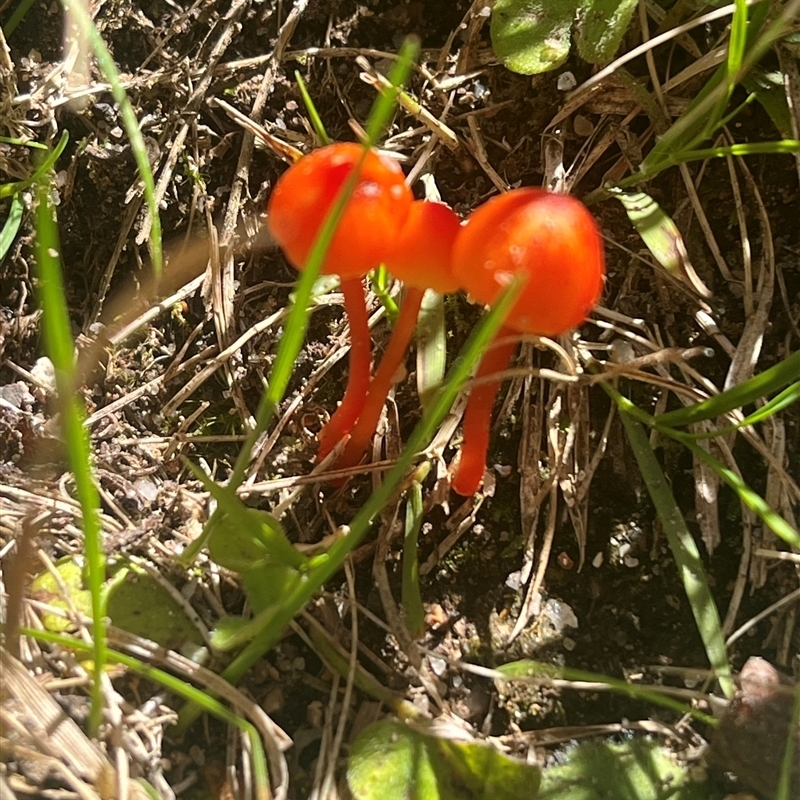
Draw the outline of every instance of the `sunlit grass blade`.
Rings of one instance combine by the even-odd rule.
[[[304,341],[309,319],[308,308],[324,257],[349,198],[357,183],[361,166],[369,148],[375,145],[391,115],[397,88],[393,93],[388,91],[377,96],[367,126],[367,137],[361,159],[340,190],[323,224],[296,285],[294,300],[270,375],[269,384],[260,401],[255,426],[248,436],[237,458],[229,484],[234,489],[240,485],[244,478],[252,449],[260,436],[268,428],[277,407],[284,396]],[[410,38],[404,42],[391,75],[392,84],[396,87],[408,78],[419,48],[418,40]]]
[[[717,417],[748,405],[773,393],[782,390],[788,385],[800,379],[800,351],[789,356],[777,364],[746,381],[700,403],[656,416],[653,421],[659,428],[668,427],[681,427]]]
[[[739,423],[708,432],[689,433],[681,434],[683,438],[698,440],[714,438],[732,433],[742,428],[760,423],[789,406],[800,399],[800,381],[791,385],[767,402],[756,411],[743,419]]]
[[[615,189],[625,189],[636,186],[646,180],[651,180],[666,169],[680,164],[730,156],[739,157],[758,155],[788,155],[800,152],[800,141],[791,138],[772,142],[745,143],[694,150],[673,150],[663,156],[657,164],[647,166],[644,162],[638,171],[617,183]],[[604,187],[590,193],[585,199],[586,205],[591,205],[613,194],[613,189]]]
[[[50,150],[45,144],[17,137],[0,136],[0,143],[16,146],[25,146],[33,149],[46,150]]]
[[[424,295],[417,325],[416,342],[417,390],[422,408],[426,409],[442,383],[446,370],[446,326],[443,296],[428,289]]]
[[[397,58],[388,76],[389,85],[379,93],[373,105],[366,127],[366,138],[368,143],[373,144],[377,142],[382,132],[389,122],[395,110],[397,103],[397,99],[410,74],[419,54],[420,46],[419,38],[409,35],[404,41]]]
[[[10,37],[16,28],[18,27],[33,4],[34,0],[21,0],[11,16],[9,17],[8,21],[3,24],[3,33],[6,38]]]
[[[702,138],[708,137],[716,127],[717,123],[722,117],[730,99],[741,68],[745,53],[748,33],[748,6],[746,0],[735,0],[735,8],[731,23],[725,72],[725,83],[727,91],[720,98],[717,106],[709,116],[703,133]]]
[[[423,519],[423,502],[421,481],[425,475],[415,475],[408,493],[406,504],[405,531],[403,550],[402,589],[402,604],[409,633],[415,638],[420,637],[425,631],[424,619],[425,615],[421,597],[419,579],[418,541]],[[428,468],[423,471],[427,474]]]
[[[327,145],[332,143],[319,113],[312,99],[305,83],[299,71],[295,71],[294,75],[308,114],[312,127],[323,145]]]
[[[150,680],[178,696],[196,705],[206,712],[224,722],[237,728],[247,736],[252,748],[253,776],[257,794],[260,800],[265,800],[271,796],[268,791],[269,781],[266,758],[260,736],[254,725],[231,711],[220,702],[205,692],[161,669],[144,663],[129,655],[111,649],[107,651],[107,662],[120,664],[143,678]],[[53,644],[80,653],[92,652],[91,645],[78,639],[60,634],[33,629],[22,629],[22,633],[36,640]]]
[[[519,294],[523,284],[522,276],[516,276],[494,308],[483,317],[452,367],[444,384],[412,433],[396,463],[349,524],[347,534],[338,539],[324,556],[317,556],[317,565],[305,575],[305,580],[286,596],[276,613],[270,615],[269,622],[221,674],[224,679],[235,684],[256,661],[278,641],[284,628],[309,601],[313,596],[341,567],[347,557],[368,532],[374,519],[390,501],[407,474],[417,454],[425,448],[446,416],[483,352],[496,335]],[[185,730],[201,713],[197,707],[187,706],[180,711],[179,730]]]
[[[376,297],[384,308],[386,316],[390,323],[394,324],[399,315],[399,310],[398,305],[390,294],[391,278],[388,271],[384,265],[380,265],[370,273],[370,281],[372,290]]]
[[[0,185],[0,200],[17,194],[24,189],[43,180],[48,172],[52,169],[63,152],[68,142],[69,138],[68,132],[64,129],[57,144],[38,165],[33,174],[28,178],[22,180]]]
[[[558,680],[599,684],[605,684],[612,691],[684,714],[690,715],[701,722],[714,726],[718,723],[715,718],[663,693],[616,678],[583,670],[525,659],[496,667],[493,672],[500,673],[506,680]]]
[[[151,220],[150,233],[148,243],[153,272],[156,282],[160,281],[163,270],[163,258],[162,231],[153,175],[144,138],[139,127],[139,123],[132,105],[122,84],[119,73],[110,52],[89,15],[83,0],[61,0],[65,9],[73,18],[82,34],[90,43],[101,72],[110,85],[112,96],[119,107],[121,122],[129,139],[139,175],[142,181],[145,200]]]
[[[629,219],[650,251],[661,266],[677,279],[688,284],[703,297],[710,297],[711,293],[699,278],[691,264],[683,238],[672,218],[664,212],[655,200],[644,192],[626,192],[611,190],[613,195],[623,206]]]
[[[686,436],[673,431],[672,436],[689,448],[694,455],[708,464],[737,494],[742,502],[760,517],[765,524],[780,538],[792,547],[800,549],[800,534],[777,512],[759,495],[751,489],[739,476]]]
[[[679,152],[664,162],[666,166],[705,160],[711,158],[718,158],[730,156],[739,157],[757,155],[788,155],[800,152],[800,140],[787,139],[770,142],[744,143]]]
[[[23,215],[24,207],[21,193],[19,192],[13,195],[6,220],[0,233],[0,263],[2,262],[14,241],[19,230]]]
[[[724,637],[717,608],[706,579],[703,565],[697,547],[641,425],[620,407],[620,416],[640,471],[668,541],[710,663],[726,697],[733,697],[734,690]]]
[[[103,588],[105,577],[105,564],[99,515],[99,494],[93,479],[88,433],[84,427],[85,411],[77,395],[75,352],[60,265],[60,254],[55,209],[50,202],[51,183],[43,181],[37,185],[36,250],[40,300],[43,314],[42,325],[47,353],[54,367],[62,435],[69,464],[74,476],[77,495],[82,514],[82,526],[92,612],[93,666],[94,678],[91,691],[90,731],[97,732],[102,718],[103,702],[100,679],[106,663],[105,599]]]

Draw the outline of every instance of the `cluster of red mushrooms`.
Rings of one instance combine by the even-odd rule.
[[[477,492],[483,480],[493,404],[501,382],[490,379],[508,367],[519,334],[558,335],[580,324],[598,301],[604,282],[604,251],[596,220],[578,199],[535,188],[519,188],[493,198],[474,210],[463,224],[457,214],[445,204],[414,199],[398,163],[372,149],[365,154],[357,143],[340,143],[323,147],[299,159],[278,179],[268,203],[268,229],[295,269],[302,270],[324,221],[342,185],[361,161],[358,179],[323,261],[322,273],[339,275],[350,327],[351,341],[348,382],[341,404],[320,433],[318,459],[328,456],[338,443],[347,439],[335,466],[342,468],[358,466],[369,446],[394,377],[404,359],[414,331],[424,292],[429,288],[443,295],[461,290],[480,303],[491,306],[520,270],[526,274],[524,286],[494,344],[487,349],[477,370],[463,420],[463,441],[451,488],[464,497]],[[372,372],[372,351],[363,278],[381,263],[405,285],[405,292],[387,349],[376,371]]]

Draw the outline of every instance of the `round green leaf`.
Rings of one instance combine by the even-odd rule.
[[[537,74],[555,69],[565,61],[569,53],[571,41],[570,30],[580,3],[576,0],[498,0],[492,12],[491,27],[492,45],[497,56],[510,70],[523,74]]]

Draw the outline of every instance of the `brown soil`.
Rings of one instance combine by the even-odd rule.
[[[620,162],[651,146],[645,112],[626,118],[635,102],[619,82],[549,127],[566,100],[556,81],[569,70],[580,84],[592,70],[575,56],[558,72],[532,78],[513,74],[493,60],[487,30],[465,2],[309,1],[290,31],[288,3],[235,0],[234,4],[110,1],[99,7],[96,22],[120,70],[146,140],[161,193],[161,218],[169,255],[169,295],[205,271],[210,233],[235,243],[232,258],[213,259],[208,278],[104,351],[83,388],[101,489],[107,552],[142,557],[188,598],[207,626],[245,606],[236,575],[211,571],[205,557],[188,573],[174,559],[201,530],[209,501],[181,459],[203,464],[218,480],[226,479],[274,357],[283,319],[272,320],[222,362],[218,352],[289,304],[295,272],[259,235],[267,196],[286,165],[272,151],[249,144],[241,128],[214,99],[229,103],[283,141],[306,151],[316,145],[293,74],[299,69],[332,139],[352,139],[351,121],[363,125],[375,96],[356,55],[385,75],[405,34],[419,35],[422,67],[409,84],[427,110],[454,130],[459,144],[451,151],[420,121],[398,111],[384,141],[410,171],[423,164],[445,201],[464,214],[502,186],[540,185],[551,178],[542,154],[547,140],[560,141],[571,192],[586,197]],[[420,556],[427,631],[411,656],[369,616],[359,618],[364,667],[433,714],[439,704],[477,735],[499,737],[518,754],[534,744],[578,737],[590,726],[656,720],[686,755],[709,733],[701,726],[679,725],[674,714],[616,694],[497,685],[435,657],[492,666],[526,657],[640,682],[702,688],[693,671],[708,665],[677,570],[617,416],[606,426],[611,402],[597,385],[570,389],[527,371],[563,368],[552,350],[526,345],[498,403],[485,493],[464,502],[428,477]],[[714,294],[707,300],[656,265],[615,199],[594,206],[607,240],[608,278],[603,307],[566,345],[575,359],[582,342],[605,364],[627,351],[653,379],[618,383],[648,413],[678,406],[661,388],[667,379],[705,391],[725,384],[733,356],[747,362],[763,333],[758,372],[797,350],[800,313],[800,190],[792,156],[757,156],[730,168],[723,158],[688,167],[709,227],[703,232],[679,170],[668,170],[644,188],[679,224],[698,275]],[[86,92],[61,71],[63,18],[58,3],[35,2],[8,40],[11,68],[0,91],[0,134],[54,144],[63,129],[71,139],[57,166],[58,216],[66,291],[74,332],[83,350],[147,282],[147,229],[134,160],[113,100],[93,67]],[[8,574],[43,571],[40,562],[20,560],[25,531],[36,529],[36,545],[53,559],[81,551],[77,513],[66,501],[73,491],[59,452],[53,406],[36,365],[43,351],[33,245],[31,203],[0,271],[0,529],[6,592],[21,591],[25,582]],[[796,563],[755,557],[756,548],[780,549],[775,539],[724,485],[705,511],[696,504],[697,467],[686,449],[659,439],[655,450],[698,542],[708,529],[700,515],[719,520],[720,541],[701,550],[721,617],[729,633],[797,588]],[[315,434],[344,391],[346,339],[342,308],[336,295],[316,309],[274,433],[253,476],[260,488],[247,499],[254,508],[273,510],[314,466]],[[333,678],[314,649],[295,630],[247,675],[242,688],[295,740],[287,756],[294,797],[305,797],[311,785]],[[131,727],[149,756],[130,755],[131,770],[167,792],[191,778],[211,792],[224,792],[226,729],[198,723],[184,741],[171,741],[169,727],[151,722],[163,705],[148,702],[160,689],[126,676],[115,681],[126,721],[139,711],[157,733],[155,740]],[[774,457],[772,470],[750,443],[736,438],[729,456],[750,486],[786,516],[800,508],[800,417],[797,404],[755,432]],[[350,520],[369,493],[374,477],[365,471],[340,491],[311,482],[284,509],[283,523],[297,542],[315,542]],[[794,602],[753,625],[729,650],[734,669],[756,654],[790,672],[800,649]],[[412,355],[407,379],[398,384],[377,453],[391,460],[421,415]],[[347,586],[340,575],[310,612],[348,644]],[[355,553],[355,589],[359,602],[379,619],[387,619],[373,574],[374,540]],[[460,297],[447,300],[448,358],[453,361],[480,312]],[[751,103],[730,130],[739,142],[778,138],[763,107]],[[74,663],[29,645],[20,653],[33,672],[54,679],[74,675]],[[64,788],[58,775],[40,777],[13,753],[0,773],[14,787]],[[0,143],[3,183],[31,174],[31,150]],[[83,725],[85,688],[52,690],[57,700]],[[392,538],[386,583],[399,601],[402,536]],[[399,500],[376,524],[376,535],[388,536],[405,505]],[[543,553],[547,560],[539,595],[524,603]],[[675,101],[693,98],[701,83],[677,87]],[[458,453],[458,434],[442,445],[446,463]],[[217,363],[191,393],[181,394],[190,379]],[[288,36],[278,62],[270,58],[280,30]],[[676,47],[670,75],[692,60]],[[628,65],[635,78],[648,79],[643,59]],[[379,348],[389,328],[380,320],[373,331]],[[759,304],[769,309],[760,331],[754,322]],[[521,613],[528,619],[512,642],[509,635]],[[655,63],[665,71],[669,53],[658,50]],[[356,692],[355,710],[367,708],[367,696]],[[747,238],[753,266],[744,261],[742,239]],[[718,330],[697,321],[702,309]],[[459,541],[443,545],[461,524]]]

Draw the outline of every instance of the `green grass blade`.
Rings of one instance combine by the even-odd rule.
[[[384,264],[379,266],[370,273],[370,281],[372,290],[378,300],[385,309],[386,317],[391,324],[394,324],[399,314],[399,307],[390,293],[391,278]]]
[[[9,19],[3,26],[3,33],[6,38],[10,37],[14,31],[22,21],[33,4],[34,0],[21,0],[21,1]]]
[[[105,602],[103,588],[105,577],[105,562],[102,545],[102,535],[98,513],[100,503],[99,496],[93,477],[88,433],[84,427],[85,413],[77,393],[74,345],[61,272],[57,226],[54,207],[49,203],[50,183],[42,181],[37,185],[36,248],[40,301],[43,314],[43,334],[48,355],[54,366],[63,440],[71,469],[74,475],[77,495],[81,507],[84,546],[88,575],[88,587],[91,594],[94,679],[92,683],[89,727],[94,734],[98,729],[102,718],[103,704],[100,679],[106,662]]]
[[[681,433],[682,437],[688,438],[696,441],[714,438],[732,433],[742,428],[754,425],[761,422],[778,413],[800,399],[800,381],[788,387],[766,403],[755,412],[744,418],[741,422],[711,432]]]
[[[120,76],[110,52],[90,17],[86,7],[80,0],[61,0],[66,12],[72,16],[82,34],[90,43],[101,72],[110,85],[112,96],[119,107],[122,124],[129,139],[139,174],[143,184],[145,201],[151,218],[151,225],[148,243],[155,281],[160,282],[163,270],[163,256],[162,233],[159,210],[156,196],[154,179],[145,144],[134,109],[121,82]]]
[[[716,605],[705,577],[703,564],[696,545],[640,423],[620,407],[620,415],[639,468],[666,535],[710,663],[726,697],[732,698],[734,689],[725,641]]]
[[[425,630],[425,614],[420,592],[418,550],[418,540],[423,520],[423,501],[421,481],[425,475],[416,476],[407,495],[402,574],[402,603],[409,632],[414,639],[422,636]]]
[[[367,142],[376,143],[389,122],[397,104],[397,99],[404,85],[419,54],[420,46],[419,38],[410,36],[405,39],[399,52],[398,57],[388,76],[389,85],[379,93],[373,105],[366,127]]]
[[[716,107],[709,116],[702,138],[707,138],[717,128],[717,121],[723,117],[725,109],[729,102],[745,56],[748,30],[748,11],[747,0],[735,0],[735,6],[731,24],[725,70],[725,78],[726,92],[720,98]]]
[[[446,370],[446,339],[447,333],[444,309],[444,297],[429,289],[424,294],[418,321],[416,335],[416,344],[417,390],[423,410],[427,408],[443,382]]]
[[[656,416],[654,422],[660,428],[669,428],[681,427],[717,417],[750,404],[784,388],[788,385],[800,379],[800,350],[767,370],[736,386],[697,404]]]
[[[696,274],[690,263],[683,238],[673,219],[665,213],[651,196],[643,192],[624,192],[611,188],[610,192],[623,206],[629,219],[656,260],[663,267],[674,277],[690,285],[702,296],[709,297],[711,293]]]
[[[500,329],[522,287],[522,279],[518,275],[508,287],[494,309],[484,316],[473,332],[462,353],[455,361],[446,380],[438,394],[409,438],[397,462],[350,523],[347,534],[334,543],[324,557],[319,557],[319,565],[307,573],[303,582],[287,596],[275,613],[270,609],[261,631],[221,674],[224,679],[235,684],[254,663],[278,641],[284,628],[309,601],[313,596],[341,567],[348,555],[361,541],[369,530],[374,519],[391,500],[418,454],[425,448],[446,416],[481,355]],[[179,713],[179,730],[184,731],[201,713],[197,707],[185,706]]]
[[[666,162],[664,166],[668,166],[696,161],[730,156],[739,157],[754,155],[769,155],[792,154],[800,152],[800,140],[786,139],[772,142],[744,143],[679,152]]]
[[[636,685],[620,679],[596,673],[527,659],[523,659],[496,667],[494,671],[500,673],[506,680],[525,680],[534,681],[544,679],[605,684],[614,692],[669,709],[680,714],[687,714],[706,724],[716,726],[717,722],[715,718],[696,709],[674,698],[650,688]]]
[[[651,180],[666,169],[680,164],[712,158],[732,156],[739,157],[754,155],[789,154],[800,152],[800,140],[785,139],[773,142],[743,143],[697,150],[671,150],[656,163],[648,165],[643,162],[639,171],[618,182],[614,188],[605,187],[592,191],[584,200],[588,206],[613,195],[613,189],[619,190],[633,187],[647,180]]]
[[[34,149],[49,150],[48,145],[18,137],[0,136],[0,143],[16,146],[25,146]]]
[[[732,83],[740,72],[746,51],[746,47],[748,28],[748,9],[747,0],[735,0],[735,6],[729,39],[726,69],[729,83]]]
[[[13,195],[9,210],[8,216],[0,233],[0,264],[2,262],[9,250],[15,239],[22,221],[24,206],[21,193],[19,192]]]
[[[390,77],[395,93],[385,92],[380,94],[374,103],[367,129],[367,139],[364,144],[364,152],[361,159],[339,192],[313,246],[296,286],[293,303],[270,376],[268,388],[262,396],[256,416],[256,425],[249,435],[238,456],[229,484],[235,490],[244,479],[251,452],[257,440],[268,427],[277,408],[285,394],[304,340],[308,324],[308,308],[316,281],[326,252],[348,200],[357,183],[361,166],[369,148],[375,145],[390,116],[398,86],[407,78],[419,48],[416,39],[409,39],[404,43]]]
[[[739,476],[686,436],[672,431],[673,437],[684,444],[697,458],[701,459],[711,467],[737,494],[742,502],[760,517],[765,524],[780,538],[792,547],[800,549],[800,534],[758,494],[751,489]]]
[[[24,189],[43,180],[46,175],[53,167],[64,150],[69,139],[68,131],[64,130],[55,148],[48,152],[46,156],[37,167],[33,175],[26,179],[6,184],[0,185],[0,200],[17,194]]]
[[[324,126],[324,124],[315,106],[305,83],[299,71],[295,71],[294,75],[303,100],[307,110],[312,127],[323,145],[331,144],[332,142]]]
[[[140,676],[152,681],[178,696],[197,705],[213,716],[228,724],[236,727],[248,736],[252,749],[254,772],[254,785],[259,788],[268,786],[268,772],[265,754],[260,736],[254,725],[231,711],[220,702],[205,692],[161,669],[144,663],[138,659],[109,648],[107,655],[109,662],[120,664]],[[21,633],[39,641],[55,644],[68,650],[87,653],[91,653],[91,645],[75,638],[56,633],[34,629],[24,628]],[[266,798],[267,794],[257,795]]]

